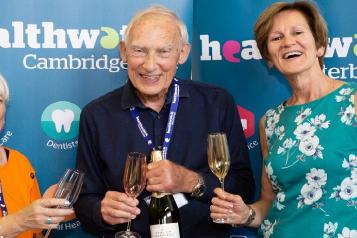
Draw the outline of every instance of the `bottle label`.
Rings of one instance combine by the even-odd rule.
[[[169,223],[165,224],[160,224],[152,225],[150,226],[151,238],[180,238],[179,229],[178,223]]]

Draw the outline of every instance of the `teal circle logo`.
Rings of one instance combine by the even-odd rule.
[[[81,110],[78,106],[72,103],[65,101],[61,101],[48,105],[42,114],[41,121],[41,125],[44,132],[51,138],[55,140],[61,140],[59,141],[69,140],[74,138],[78,136],[79,122]]]

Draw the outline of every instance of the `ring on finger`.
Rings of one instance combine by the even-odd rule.
[[[47,219],[47,224],[52,224],[52,219],[53,218],[49,217]]]

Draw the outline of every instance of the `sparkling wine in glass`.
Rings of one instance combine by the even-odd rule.
[[[125,165],[123,180],[123,184],[125,192],[129,197],[136,198],[142,192],[145,187],[146,181],[146,157],[144,154],[137,152],[130,152],[127,157]],[[137,233],[130,230],[131,221],[129,220],[126,231],[117,232],[115,235],[115,238],[140,238],[141,236]]]
[[[208,135],[208,146],[207,150],[208,158],[208,163],[211,170],[220,181],[222,190],[224,191],[224,180],[229,170],[230,164],[230,157],[228,145],[226,135],[225,133],[212,133]],[[228,219],[214,219],[213,221],[216,223],[226,223]]]
[[[69,205],[65,206],[59,206],[56,208],[72,208],[78,197],[83,183],[84,173],[76,169],[66,169],[64,174],[61,178],[57,186],[57,188],[54,197],[57,198],[61,198],[65,199],[69,201]],[[49,234],[50,236],[51,229],[48,229],[44,237],[44,238],[48,238]]]

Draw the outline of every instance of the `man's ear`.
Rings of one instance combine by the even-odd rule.
[[[121,61],[127,62],[126,51],[126,46],[124,41],[120,41],[119,46],[120,58],[123,60]]]
[[[184,44],[180,52],[178,63],[180,64],[184,64],[188,58],[188,55],[189,57],[191,47],[190,44]]]

